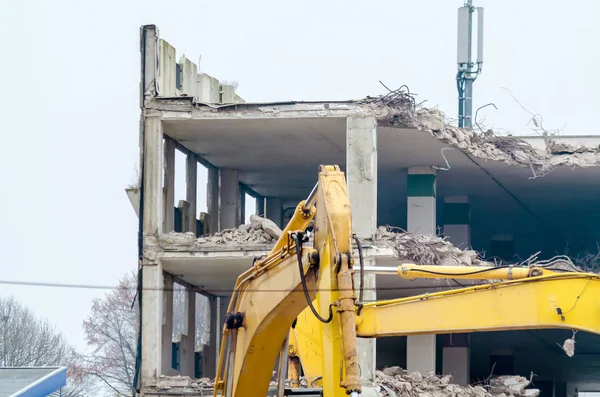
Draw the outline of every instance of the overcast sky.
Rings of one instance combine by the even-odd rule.
[[[123,189],[131,180],[138,158],[139,86],[139,26],[156,23],[163,38],[194,62],[202,55],[201,70],[222,80],[239,81],[239,94],[248,101],[349,99],[384,93],[380,80],[393,89],[405,84],[430,106],[438,106],[450,116],[456,118],[456,13],[461,0],[397,1],[202,1],[110,0],[99,2],[52,0],[0,0],[0,29],[3,50],[0,59],[2,133],[0,172],[3,190],[0,196],[0,247],[2,253],[0,279],[68,283],[114,285],[121,274],[136,268],[137,219]],[[522,110],[502,87],[507,87],[531,111],[542,115],[546,129],[564,129],[564,134],[597,134],[600,82],[597,63],[600,57],[599,1],[474,1],[486,10],[484,67],[474,87],[474,108],[493,101],[499,109],[485,108],[486,123],[520,134],[527,133],[529,114]],[[49,318],[79,347],[85,346],[81,324],[90,307],[91,299],[104,291],[0,285],[0,295],[13,294],[37,314]]]

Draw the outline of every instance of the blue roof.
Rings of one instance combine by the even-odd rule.
[[[66,385],[66,377],[67,367],[10,367],[6,368],[0,367],[0,397],[45,397],[52,393],[57,391]]]

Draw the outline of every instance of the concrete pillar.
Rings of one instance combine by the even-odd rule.
[[[468,197],[464,196],[450,196],[444,198],[444,236],[454,245],[462,249],[469,249],[471,246],[471,234],[470,203]]]
[[[181,349],[180,360],[180,374],[184,376],[186,375],[195,378],[195,353],[196,347],[195,338],[196,334],[195,327],[195,319],[196,309],[195,311],[196,293],[192,290],[186,290],[185,295],[184,324],[184,335],[182,335],[180,349]]]
[[[470,383],[470,364],[469,333],[451,334],[443,335],[442,362],[442,373],[452,375],[455,383],[462,385],[466,385]],[[471,247],[470,206],[468,197],[464,196],[457,196],[455,197],[445,197],[444,202],[444,234],[452,244],[462,249],[466,249]]]
[[[240,225],[240,194],[238,172],[234,170],[224,169],[219,169],[219,231],[226,229],[235,228]]]
[[[162,332],[162,375],[170,375],[173,373],[172,364],[172,344],[173,322],[173,290],[174,284],[172,275],[164,273],[163,311]]]
[[[163,298],[163,289],[164,283],[162,267],[160,263],[152,264],[148,263],[143,266],[142,315],[142,356],[141,369],[142,383],[145,384],[153,383],[160,374],[162,367],[162,350]]]
[[[209,233],[212,234],[216,233],[218,231],[219,219],[219,172],[218,168],[212,167],[208,169],[207,192],[207,212],[209,215]]]
[[[265,208],[266,217],[274,222],[277,226],[282,227],[282,214],[283,210],[282,203],[282,199],[270,197],[266,199],[266,210]]]
[[[436,175],[435,170],[428,167],[415,167],[408,170],[408,182],[407,191],[408,197],[407,232],[415,234],[436,234]]]
[[[209,306],[209,339],[207,357],[206,361],[207,365],[204,372],[204,376],[214,379],[216,375],[216,370],[218,358],[219,348],[217,340],[217,334],[221,332],[221,328],[218,322],[218,299],[215,295],[208,298]]]
[[[364,384],[375,383],[376,357],[376,338],[357,338],[357,348],[358,360],[360,369],[361,381]],[[363,298],[365,303],[371,302],[376,300],[376,275],[372,274],[364,274]],[[360,279],[360,275],[358,271],[358,263],[355,264],[356,272],[354,276],[354,284],[357,291],[357,298],[359,297]],[[371,267],[376,265],[376,260],[373,258],[365,258],[364,262],[366,267]]]
[[[408,196],[407,231],[414,234],[436,234],[436,177],[435,170],[427,167],[416,167],[408,169],[407,192]],[[429,371],[435,371],[436,365],[436,334],[430,335],[415,335],[407,337],[407,370],[410,372],[418,372],[425,373]]]
[[[153,117],[144,119],[144,150],[143,154],[144,162],[144,191],[143,222],[144,234],[157,235],[162,232],[163,226],[163,213],[164,215],[163,202],[162,176],[163,168],[163,138],[162,123],[159,117]]]
[[[175,182],[175,142],[171,139],[165,139],[164,162],[164,215],[163,232],[168,233],[174,230],[174,214]]]
[[[377,226],[377,123],[374,117],[348,117],[346,125],[346,176],[352,213],[352,223],[353,231],[359,239],[367,239],[372,238]],[[361,383],[368,385],[374,383],[376,366],[376,338],[358,338],[357,343],[357,351],[361,377]],[[376,299],[376,279],[374,274],[365,275],[364,298],[367,302]],[[375,259],[365,259],[365,266],[375,266]],[[359,274],[356,274],[354,284],[360,286]]]
[[[470,351],[469,347],[470,341],[469,334],[451,334],[443,335],[443,352],[442,373],[445,375],[452,375],[453,379],[453,383],[464,385],[470,384]]]
[[[354,117],[347,117],[346,144],[346,176],[353,216],[352,223],[354,232],[360,238],[371,238],[376,230],[377,224],[377,124],[375,118],[371,117],[362,118]]]
[[[195,154],[191,152],[187,154],[186,165],[186,201],[189,203],[188,220],[187,224],[189,228],[185,231],[196,233],[197,207],[197,160]]]
[[[265,198],[261,196],[258,196],[256,199],[256,213],[258,216],[265,217],[265,207],[266,209],[265,202]]]

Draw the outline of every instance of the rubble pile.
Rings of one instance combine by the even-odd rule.
[[[392,249],[397,257],[413,261],[417,264],[424,265],[451,266],[493,266],[493,263],[483,261],[477,252],[472,250],[462,250],[456,247],[441,237],[430,235],[416,235],[405,232],[397,232],[391,231],[388,227],[382,226],[376,231],[374,238],[374,245],[381,247],[387,247]]]
[[[241,225],[237,228],[231,229],[227,229],[212,235],[204,235],[197,238],[194,233],[170,233],[161,235],[159,239],[160,245],[172,249],[189,249],[194,250],[209,246],[225,246],[248,245],[272,244],[281,236],[282,230],[275,223],[268,219],[253,214],[250,217],[250,223]]]
[[[462,386],[452,383],[451,375],[437,376],[431,371],[424,376],[420,373],[416,372],[409,374],[400,367],[390,367],[376,373],[376,382],[381,388],[380,392],[382,396],[391,397],[442,397],[511,397],[528,396],[532,397],[539,396],[540,392],[538,389],[525,389],[532,383],[522,376],[501,376],[489,379],[489,384],[473,386]]]
[[[445,121],[445,115],[439,109],[419,107],[415,102],[414,97],[409,91],[402,88],[379,97],[368,97],[358,102],[368,107],[368,111],[380,120],[396,126],[416,129],[428,132],[443,142],[478,158],[488,160],[501,161],[513,165],[527,166],[531,169],[534,178],[542,176],[550,172],[557,166],[573,166],[583,167],[600,166],[600,147],[588,147],[581,145],[575,146],[557,142],[550,134],[544,134],[545,150],[536,149],[524,140],[515,138],[498,136],[491,129],[485,132],[459,128],[451,125]]]
[[[250,217],[250,223],[242,225],[234,229],[227,229],[213,235],[202,236],[196,240],[195,245],[233,245],[256,244],[268,244],[273,243],[281,236],[282,231],[275,223],[268,219],[253,214]]]

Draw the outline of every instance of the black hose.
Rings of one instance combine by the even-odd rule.
[[[332,321],[333,317],[332,304],[329,305],[329,315],[328,319],[324,319],[316,310],[313,305],[309,295],[302,263],[302,239],[296,233],[292,233],[291,236],[294,240],[296,244],[296,250],[301,281],[306,300],[308,305],[313,313],[320,321],[324,323],[328,323]]]
[[[359,303],[363,303],[364,291],[364,260],[361,243],[360,242],[356,235],[352,235],[357,245],[359,255],[360,267],[360,277],[359,298]]]

